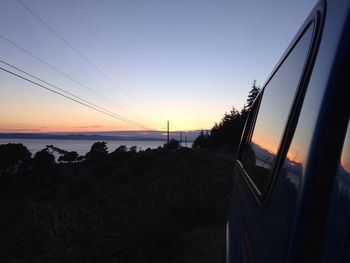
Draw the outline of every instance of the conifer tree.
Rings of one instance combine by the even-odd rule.
[[[243,108],[240,112],[234,107],[232,109],[229,113],[225,113],[225,114],[220,122],[215,124],[208,134],[204,134],[203,131],[196,139],[193,144],[193,148],[208,148],[206,149],[229,151],[236,150],[239,144],[240,139],[243,128],[250,109],[255,99],[260,92],[260,88],[257,84],[256,80],[254,80],[252,86],[245,104]]]
[[[245,105],[243,111],[245,110],[249,110],[251,107],[256,97],[260,91],[260,86],[257,85],[256,80],[254,80],[253,83],[251,90],[249,92],[247,100]]]

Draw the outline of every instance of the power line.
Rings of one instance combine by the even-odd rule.
[[[50,31],[70,48],[87,63],[99,73],[113,85],[122,91],[138,104],[140,104],[133,96],[114,81],[103,71],[98,67],[78,50],[74,47],[62,36],[55,30],[44,20],[31,9],[27,6],[20,0],[17,0],[18,3],[30,13],[39,21]]]
[[[48,63],[39,57],[35,55],[29,51],[25,49],[6,37],[1,34],[0,33],[0,37],[4,40],[23,52],[32,57],[41,63],[47,66],[65,77],[72,81],[79,86],[93,93],[103,99],[111,103],[121,109],[126,110],[125,108],[115,103],[111,100],[100,94],[95,91],[77,80],[62,71],[56,67]]]
[[[128,121],[132,122],[140,127],[142,127],[147,130],[149,129],[141,125],[136,122],[130,120],[109,110],[99,106],[98,105],[91,102],[69,92],[63,89],[44,80],[38,77],[34,76],[34,75],[23,70],[2,60],[0,58],[0,62],[10,67],[35,79],[44,83],[69,95],[73,97],[82,101],[111,114],[116,116],[117,117],[126,120],[124,121]]]
[[[0,38],[1,38],[26,54],[32,57],[36,60],[52,69],[63,76],[75,83],[77,85],[87,90],[101,98],[107,101],[121,109],[125,111],[130,112],[132,115],[137,116],[123,107],[115,103],[111,100],[100,94],[95,91],[69,75],[61,70],[45,61],[39,57],[35,55],[29,51],[25,49],[13,41],[9,39],[0,33]]]
[[[126,118],[116,114],[110,112],[101,107],[97,106],[97,107],[92,103],[79,97],[72,94],[60,88],[58,88],[58,89],[76,98],[71,97],[48,87],[30,79],[20,75],[12,71],[6,69],[2,67],[0,67],[0,71],[1,70],[10,74],[16,77],[20,78],[24,80],[40,87],[56,94],[72,101],[80,104],[94,110],[109,116],[137,127],[140,128],[148,130],[148,129]],[[40,79],[41,78],[35,77],[35,76],[20,69],[18,69],[20,72],[24,73],[53,87],[57,88],[55,85],[49,83]],[[3,63],[10,66],[11,67],[16,69],[18,68],[5,62],[1,61]],[[78,101],[81,100],[83,101]]]

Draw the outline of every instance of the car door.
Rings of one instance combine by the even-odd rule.
[[[335,181],[334,181],[327,221],[322,252],[322,262],[350,262],[350,124],[349,122],[337,169],[337,173]],[[349,108],[345,109],[349,112]]]
[[[230,248],[227,257],[229,262],[282,262],[286,260],[296,214],[297,203],[302,180],[301,176],[303,167],[302,161],[306,152],[299,152],[295,144],[301,144],[300,140],[294,138],[295,129],[303,100],[311,74],[321,32],[324,7],[321,2],[314,10],[306,21],[256,99],[250,112],[244,131],[235,167],[236,178],[232,195],[228,229],[229,238],[227,244]]]

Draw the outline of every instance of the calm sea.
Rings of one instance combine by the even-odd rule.
[[[34,154],[38,151],[46,147],[46,145],[53,145],[61,149],[69,151],[76,151],[80,155],[84,155],[90,150],[91,146],[95,141],[91,140],[59,140],[37,139],[0,139],[0,144],[15,143],[21,143],[24,145]],[[124,145],[129,148],[136,145],[138,150],[144,150],[148,148],[154,149],[160,146],[163,146],[165,142],[163,141],[115,141],[117,140],[111,141],[104,141],[107,142],[108,151],[111,152],[120,146]],[[190,143],[186,143],[191,147]]]

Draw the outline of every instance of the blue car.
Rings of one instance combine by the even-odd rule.
[[[349,121],[350,99],[350,0],[330,0],[319,2],[312,11],[275,68],[252,105],[242,136],[238,153],[234,165],[235,173],[226,238],[226,262],[296,262],[350,262],[350,130]]]

